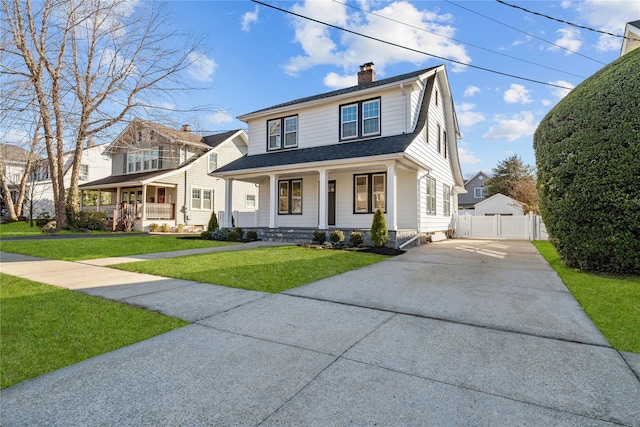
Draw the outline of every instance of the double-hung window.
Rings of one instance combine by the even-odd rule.
[[[372,173],[370,174],[362,174],[354,175],[354,213],[373,213],[379,209],[386,211],[386,173]]]
[[[474,198],[485,198],[486,196],[486,191],[485,187],[475,187],[474,190]]]
[[[380,99],[374,99],[340,106],[340,139],[345,140],[378,135],[381,133],[380,128]]]
[[[302,214],[302,180],[298,179],[291,180],[283,180],[278,182],[279,192],[279,214],[285,215],[290,214]]]
[[[440,124],[437,124],[437,152],[440,153],[441,153],[442,147],[442,129]]]
[[[436,215],[436,180],[431,177],[426,177],[426,214]]]
[[[212,190],[208,189],[204,189],[202,193],[202,202],[201,209],[207,210],[211,210],[213,201],[212,194]]]
[[[88,180],[89,166],[85,164],[81,164],[79,174],[79,180]]]
[[[213,191],[210,189],[205,189],[192,187],[191,192],[191,209],[198,210],[212,210],[213,206]]]
[[[194,209],[199,209],[201,208],[202,196],[202,190],[199,188],[192,188],[191,204],[191,208]]]
[[[267,121],[267,129],[268,135],[267,139],[268,150],[277,150],[285,148],[290,148],[297,147],[298,143],[298,116],[291,116]]]
[[[448,217],[451,213],[451,188],[449,185],[443,184],[443,215]]]
[[[159,166],[159,150],[157,149],[138,150],[127,152],[127,173],[146,171],[149,170],[157,170]]]
[[[211,172],[217,169],[217,154],[215,153],[209,153],[208,160],[208,172]]]

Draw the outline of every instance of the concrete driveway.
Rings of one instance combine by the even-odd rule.
[[[132,425],[327,425],[485,425],[571,426],[640,425],[640,381],[629,366],[640,367],[639,355],[621,354],[612,349],[530,242],[451,240],[421,247],[384,262],[275,295],[144,275],[133,275],[96,265],[23,259],[2,253],[2,272],[34,278],[39,264],[48,262],[60,287],[69,275],[69,287],[95,295],[136,304],[191,321],[191,325],[13,386],[0,392],[2,425]],[[74,265],[83,272],[73,275]]]

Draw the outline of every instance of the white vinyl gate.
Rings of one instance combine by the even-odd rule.
[[[540,216],[531,214],[523,216],[506,216],[502,215],[486,216],[475,216],[466,214],[457,216],[457,224],[455,236],[459,238],[495,238],[519,240],[548,240],[547,230],[542,221]]]

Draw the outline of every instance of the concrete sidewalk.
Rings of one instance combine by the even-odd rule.
[[[191,425],[473,425],[594,426],[617,425],[640,426],[640,382],[630,367],[640,368],[639,355],[617,353],[608,344],[553,271],[529,242],[451,240],[412,249],[400,257],[274,295],[119,271],[96,265],[34,259],[2,253],[0,271],[145,307],[193,322],[188,326],[13,386],[0,392],[2,425]]]

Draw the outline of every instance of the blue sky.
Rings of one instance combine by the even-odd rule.
[[[341,31],[245,0],[223,1],[176,1],[165,3],[172,25],[180,32],[187,32],[202,39],[183,78],[186,84],[199,89],[174,96],[173,103],[165,106],[176,110],[199,108],[198,113],[174,114],[171,121],[191,124],[194,130],[219,131],[246,127],[236,116],[283,102],[356,84],[356,74],[361,64],[373,61],[379,79],[446,63],[462,137],[458,142],[463,173],[468,177],[480,170],[488,172],[501,160],[517,153],[526,164],[535,165],[532,134],[540,121],[568,90],[459,65],[463,63],[570,89],[619,56],[622,39],[605,35],[559,22],[493,1],[437,0],[429,1],[335,0],[263,0],[268,4],[341,27],[423,52],[454,60],[457,64]],[[626,22],[640,19],[640,0],[580,0],[520,1],[508,0],[511,4],[576,24],[621,35]]]
[[[200,128],[218,130],[245,127],[235,116],[286,101],[354,85],[359,65],[370,61],[375,63],[378,79],[440,64],[446,64],[462,134],[459,144],[463,172],[467,177],[480,170],[489,171],[500,161],[513,154],[519,155],[525,163],[535,165],[532,134],[540,120],[568,92],[558,88],[463,66],[361,37],[309,21],[248,1],[177,1],[168,3],[178,24],[204,33],[198,65],[190,70],[197,85],[204,88],[189,96],[191,102],[212,106],[209,112],[199,113],[194,119]],[[340,27],[439,56],[512,75],[571,88],[619,56],[622,39],[583,29],[504,5],[496,1],[355,1],[335,0],[279,1],[265,0],[269,4]],[[508,3],[576,24],[617,34],[623,34],[625,22],[640,19],[640,2],[608,0],[521,1]]]

